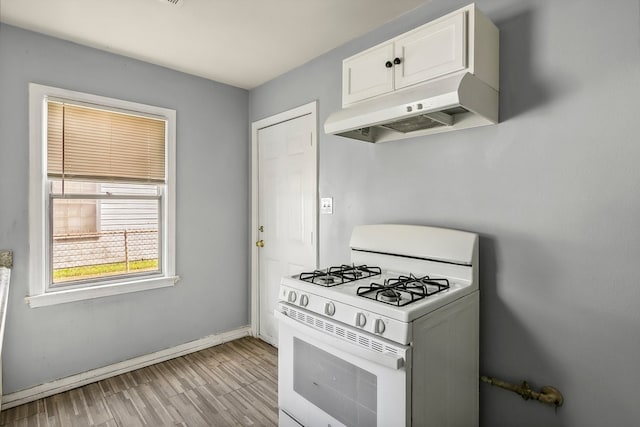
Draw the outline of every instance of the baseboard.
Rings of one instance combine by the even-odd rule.
[[[2,396],[1,410],[3,410],[44,398],[111,377],[178,357],[250,335],[251,327],[247,326],[235,330],[206,337],[171,348],[160,351],[71,376]]]

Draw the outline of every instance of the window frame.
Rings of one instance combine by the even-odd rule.
[[[176,110],[143,104],[38,84],[30,82],[29,87],[30,158],[29,169],[29,242],[29,294],[25,299],[31,308],[158,288],[173,286],[179,279],[175,272],[175,266],[176,156]],[[48,239],[51,225],[48,203],[49,194],[47,170],[46,107],[48,99],[65,100],[74,103],[100,107],[107,110],[136,113],[166,120],[166,144],[165,167],[166,179],[161,206],[161,230],[159,254],[162,259],[162,272],[146,276],[109,278],[84,286],[73,286],[50,289],[48,285],[51,246]]]

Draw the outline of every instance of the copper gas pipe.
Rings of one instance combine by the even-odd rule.
[[[481,376],[480,378],[483,382],[500,387],[504,389],[512,391],[520,395],[526,400],[532,399],[537,400],[543,403],[552,404],[557,408],[563,404],[564,399],[560,391],[554,387],[550,386],[546,386],[542,387],[540,393],[530,388],[529,384],[525,381],[518,385],[510,383],[494,378],[486,376]]]

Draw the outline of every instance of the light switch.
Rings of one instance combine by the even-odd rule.
[[[321,198],[320,201],[320,213],[323,214],[333,214],[333,200],[332,196],[327,198]]]

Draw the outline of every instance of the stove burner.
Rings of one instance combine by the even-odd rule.
[[[400,300],[401,296],[399,292],[395,291],[392,289],[385,289],[378,294],[378,296],[381,301],[388,302],[396,302]]]
[[[335,281],[340,279],[338,277],[327,274],[318,277],[318,281],[320,284],[329,285],[335,283]]]
[[[351,282],[360,279],[376,276],[381,274],[381,269],[378,267],[369,267],[365,265],[356,266],[342,265],[328,268],[325,270],[316,270],[312,272],[304,272],[299,275],[299,279],[304,281],[322,286],[329,287]]]
[[[396,278],[390,278],[385,280],[383,284],[373,282],[368,286],[359,287],[356,293],[360,296],[396,306],[404,306],[436,294],[449,289],[450,285],[448,279],[438,279],[427,276],[418,278],[412,274],[409,276],[402,275]]]

